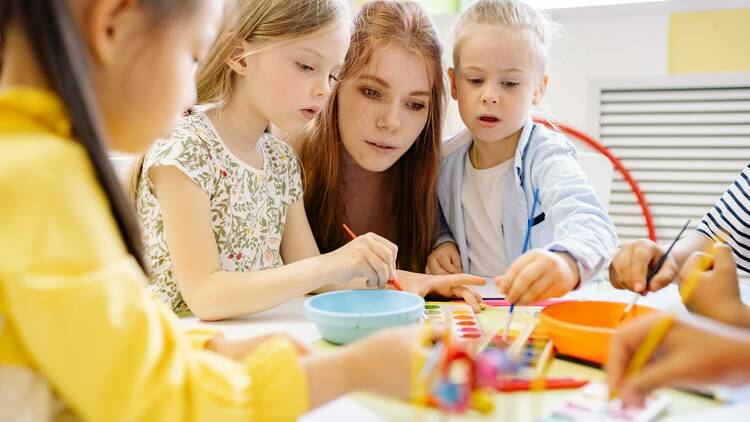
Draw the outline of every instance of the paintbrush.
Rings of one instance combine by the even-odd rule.
[[[395,278],[393,279],[389,279],[388,282],[390,284],[397,290],[402,291],[404,290],[400,285],[396,279]],[[357,237],[355,233],[350,229],[346,223],[342,225],[344,229],[352,239],[353,241]]]
[[[532,229],[534,222],[534,216],[538,201],[539,190],[538,188],[534,190],[533,201],[532,209],[529,217],[527,223],[527,229],[524,244],[521,255],[525,254],[530,247],[530,238]],[[512,320],[515,304],[511,303],[506,319],[505,330],[503,336],[503,342],[507,343],[508,336]]]
[[[657,322],[651,329],[644,340],[634,354],[626,369],[626,376],[629,376],[641,370],[648,361],[656,349],[663,338],[672,326],[674,321],[674,313],[669,313]],[[697,269],[691,272],[686,279],[682,281],[681,300],[683,304],[688,303],[700,279],[701,270]],[[609,394],[611,399],[617,396],[617,391],[613,389]],[[709,247],[709,252],[712,253],[713,245]]]
[[[624,310],[619,322],[622,322],[636,304],[640,297],[648,291],[650,283],[654,276],[659,272],[669,255],[671,251],[684,232],[687,228],[691,221],[689,219],[682,228],[665,253],[659,258],[654,266],[648,271],[646,279],[645,289],[643,294],[636,293]]]

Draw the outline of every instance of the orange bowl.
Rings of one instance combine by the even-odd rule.
[[[541,327],[546,331],[559,353],[576,358],[601,364],[606,364],[611,336],[618,326],[626,304],[613,302],[587,301],[577,301],[560,303],[549,306],[542,310],[540,320]],[[652,308],[636,305],[621,323],[658,311]]]

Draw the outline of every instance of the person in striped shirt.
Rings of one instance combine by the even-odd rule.
[[[678,241],[662,267],[654,276],[648,286],[648,291],[656,291],[670,284],[677,276],[690,256],[698,254],[702,269],[701,280],[687,305],[689,310],[723,322],[750,327],[750,309],[741,302],[737,269],[750,275],[750,165],[748,165],[710,210],[705,215],[696,230]],[[646,274],[665,251],[665,247],[647,239],[642,239],[621,246],[610,266],[610,281],[614,287],[644,293],[646,289]],[[734,260],[731,264],[714,265],[713,255],[716,249],[715,242],[722,242],[732,248]]]

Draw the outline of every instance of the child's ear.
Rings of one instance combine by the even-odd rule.
[[[549,75],[545,73],[542,77],[542,79],[536,88],[533,96],[532,103],[535,107],[540,104],[546,92],[547,87],[549,82]]]
[[[248,54],[246,47],[246,45],[243,41],[243,45],[239,45],[234,48],[229,56],[226,60],[227,65],[236,73],[239,75],[244,76],[247,74],[248,62]]]
[[[450,81],[450,87],[451,97],[455,100],[457,100],[457,77],[455,69],[451,67],[451,68],[448,69],[448,74]]]
[[[118,48],[131,32],[138,28],[132,28],[140,18],[137,1],[133,0],[104,0],[92,2],[90,10],[83,19],[84,23],[82,29],[93,58],[98,62],[105,65],[111,64],[118,56]]]

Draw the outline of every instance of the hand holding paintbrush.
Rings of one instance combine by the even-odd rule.
[[[398,282],[395,277],[388,278],[388,283],[392,285],[396,289],[400,291],[403,291],[403,289]],[[356,234],[349,228],[347,224],[343,224],[343,228],[352,239],[353,240],[357,238]]]
[[[621,323],[636,304],[640,297],[648,292],[650,283],[653,278],[661,269],[664,263],[668,258],[670,253],[675,245],[687,228],[691,221],[689,219],[684,225],[676,237],[665,252],[649,270],[646,277],[644,293],[642,294],[635,294],[630,303],[626,306],[620,319]]]
[[[651,385],[646,387],[652,389],[671,380],[695,373],[700,373],[701,364],[686,364],[681,368],[678,362],[688,356],[704,359],[716,356],[719,341],[711,341],[711,353],[702,354],[692,349],[688,351],[682,348],[666,347],[671,350],[670,365],[663,364],[656,370],[652,370],[645,376],[639,374],[649,361],[656,350],[663,342],[665,338],[675,325],[675,317],[673,312],[665,315],[656,315],[635,322],[618,331],[613,338],[607,371],[610,378],[610,390],[611,398],[619,394],[616,388],[627,378],[633,384],[633,377],[637,380],[650,380]],[[680,295],[683,304],[689,303],[698,286],[707,282],[714,285],[717,277],[736,281],[736,268],[731,249],[722,245],[709,248],[709,253],[694,253],[686,262],[680,276]],[[750,345],[750,334],[746,335]],[[641,388],[641,393],[645,392],[646,388]],[[688,371],[680,375],[681,370]],[[708,319],[711,324],[718,324]],[[662,378],[656,379],[656,374]]]

